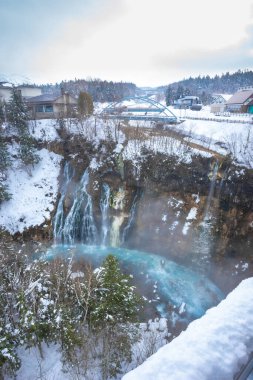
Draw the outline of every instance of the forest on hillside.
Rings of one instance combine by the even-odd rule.
[[[132,83],[124,82],[115,82],[97,79],[74,79],[76,80],[64,81],[54,84],[46,84],[41,86],[43,93],[50,93],[59,94],[63,91],[67,91],[74,96],[78,96],[80,92],[85,92],[89,93],[92,97],[93,101],[98,102],[107,102],[118,101],[126,97],[135,95],[136,89],[136,85]]]
[[[233,74],[228,72],[219,76],[218,74],[213,77],[207,76],[190,77],[163,87],[164,91],[166,94],[166,100],[167,104],[171,104],[174,100],[187,95],[196,95],[200,97],[201,101],[205,104],[210,103],[211,99],[211,95],[215,93],[228,94],[233,94],[241,87],[249,86],[253,86],[253,70],[239,70]]]

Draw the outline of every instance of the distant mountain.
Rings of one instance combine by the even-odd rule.
[[[226,94],[233,94],[241,87],[249,86],[253,86],[253,71],[249,70],[245,70],[243,71],[239,70],[236,72],[231,74],[228,72],[220,76],[216,75],[213,77],[207,76],[192,78],[184,79],[178,82],[173,83],[167,86],[162,87],[166,95],[166,100],[167,104],[171,104],[174,100],[180,97],[188,95],[198,95],[204,104],[210,103],[211,99],[211,95],[215,93]]]

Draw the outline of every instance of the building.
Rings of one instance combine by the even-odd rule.
[[[0,101],[3,102],[8,102],[10,100],[12,91],[12,85],[6,82],[0,82]]]
[[[237,92],[228,100],[226,104],[227,106],[227,110],[230,112],[245,113],[249,113],[253,114],[253,87],[246,87],[248,88],[243,88],[241,89]]]
[[[77,99],[67,93],[61,95],[45,94],[29,98],[26,99],[28,107],[30,112],[31,118],[36,119],[46,119],[62,117],[71,117],[74,113],[77,106]]]
[[[42,92],[41,88],[29,85],[23,85],[15,87],[22,92],[21,93],[22,97],[26,99],[27,98],[38,96],[42,94]]]
[[[202,109],[202,105],[200,101],[199,97],[195,96],[186,96],[181,98],[180,98],[175,101],[174,102],[174,107],[177,108],[182,109],[186,109],[197,110],[197,111]]]
[[[0,101],[5,102],[7,103],[10,99],[12,94],[13,88],[20,92],[20,93],[24,99],[31,97],[37,96],[42,94],[42,92],[41,88],[30,85],[13,86],[13,85],[7,82],[0,82]]]
[[[210,112],[216,114],[221,114],[225,112],[226,112],[226,108],[227,106],[226,104],[228,100],[233,96],[229,94],[213,94],[212,97],[212,103],[210,107]]]

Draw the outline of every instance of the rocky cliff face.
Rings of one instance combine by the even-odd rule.
[[[84,172],[89,166],[89,178],[85,190],[90,198],[92,209],[88,211],[96,230],[96,243],[114,246],[123,246],[140,249],[161,254],[179,261],[193,263],[201,270],[207,270],[222,278],[221,268],[227,268],[244,276],[252,270],[253,254],[253,171],[234,167],[228,158],[220,159],[195,155],[190,163],[180,162],[176,156],[159,153],[154,154],[149,149],[143,149],[138,163],[123,158],[122,154],[115,152],[115,142],[101,141],[96,145],[76,137],[65,139],[64,143],[60,142],[51,143],[50,149],[63,155],[65,159],[63,166],[68,162],[73,172],[70,183],[66,187],[63,199],[63,220],[70,213],[78,193],[78,187]],[[56,209],[47,227],[32,229],[22,235],[28,239],[53,239],[54,222],[57,211]],[[82,223],[81,219],[88,221],[80,211],[75,223]],[[60,180],[61,190],[65,179],[62,172]],[[239,270],[241,265],[246,269]]]

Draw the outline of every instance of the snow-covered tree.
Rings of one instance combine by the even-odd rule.
[[[51,261],[33,260],[14,252],[2,256],[0,251],[0,376],[7,371],[15,373],[20,364],[17,353],[19,347],[30,348],[36,347],[43,358],[42,343],[57,343],[61,349],[63,363],[66,369],[74,368],[80,374],[87,374],[95,363],[100,368],[101,378],[107,379],[121,373],[123,364],[131,361],[131,351],[132,345],[138,338],[136,325],[128,323],[135,321],[140,302],[140,298],[134,294],[134,288],[130,283],[131,278],[121,273],[117,259],[110,255],[105,261],[102,268],[95,270],[83,263],[78,264],[79,268],[76,274],[73,268],[75,264],[70,260],[55,259]]]
[[[36,154],[36,150],[35,150],[33,138],[28,134],[21,134],[20,138],[19,157],[24,164],[24,165],[28,166],[32,166],[36,164],[40,161],[38,154]]]
[[[15,130],[19,137],[19,157],[23,163],[27,166],[33,165],[39,162],[39,157],[35,151],[35,144],[33,139],[30,134],[29,129],[28,120],[29,122],[29,113],[26,105],[21,95],[20,91],[13,87],[11,97],[9,102],[7,106],[7,120],[11,127]]]
[[[4,104],[1,100],[0,103],[0,128],[3,123],[4,123],[5,119],[5,113]]]
[[[11,166],[11,162],[10,155],[8,151],[8,147],[6,142],[4,139],[2,131],[0,126],[0,203],[5,200],[7,200],[11,198],[11,194],[9,193],[7,183],[6,185],[7,173],[7,169]]]
[[[28,110],[22,98],[21,92],[13,86],[12,90],[11,97],[7,105],[7,120],[8,122],[11,126],[13,128],[17,131],[19,135],[23,135],[28,133],[28,121],[29,119]]]
[[[105,260],[98,274],[98,285],[96,305],[91,313],[91,317],[95,322],[119,323],[134,322],[136,319],[137,313],[140,307],[141,298],[135,294],[135,287],[131,283],[132,277],[122,273],[120,269],[118,260],[115,256],[109,255]]]
[[[118,374],[122,373],[122,368],[124,364],[132,361],[132,354],[131,350],[132,344],[138,340],[138,334],[137,325],[133,323],[137,321],[137,314],[142,302],[141,298],[135,293],[135,287],[131,285],[131,276],[122,273],[120,269],[118,260],[113,255],[109,255],[105,260],[102,266],[97,272],[98,285],[96,302],[92,305],[91,312],[91,322],[93,327],[93,331],[96,331],[100,338],[101,354],[101,361],[100,366],[103,379],[110,377],[114,377]]]

